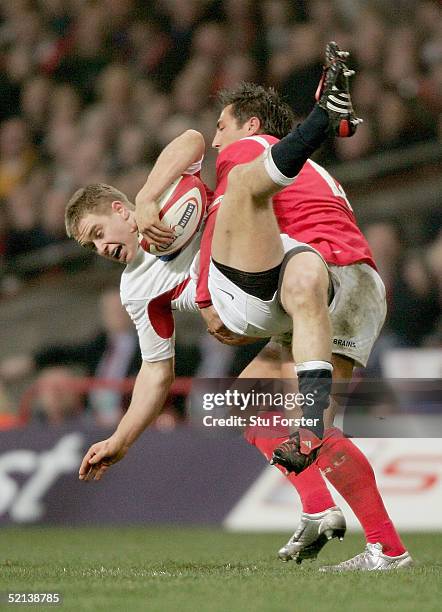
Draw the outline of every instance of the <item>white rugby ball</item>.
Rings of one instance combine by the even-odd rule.
[[[205,188],[201,180],[194,175],[182,175],[165,190],[158,200],[159,208],[159,218],[174,230],[175,237],[169,246],[157,246],[150,244],[146,238],[142,237],[140,243],[143,249],[158,257],[171,255],[184,248],[190,241],[197,231],[203,218],[207,200]]]

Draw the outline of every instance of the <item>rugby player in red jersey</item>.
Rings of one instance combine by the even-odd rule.
[[[202,245],[200,278],[197,300],[210,331],[216,336],[224,330],[219,314],[229,329],[243,335],[264,336],[284,330],[275,323],[274,310],[269,310],[270,325],[261,318],[262,308],[255,320],[250,320],[250,301],[247,308],[247,316],[241,311],[235,316],[229,296],[255,298],[263,304],[276,295],[277,279],[288,273],[294,278],[287,301],[295,297],[288,309],[284,303],[283,291],[279,294],[287,315],[293,307],[298,314],[292,319],[295,341],[293,348],[300,388],[304,394],[313,389],[321,397],[322,411],[329,404],[329,394],[322,381],[315,380],[316,370],[325,377],[331,359],[337,379],[349,380],[355,363],[365,365],[372,346],[381,328],[385,315],[384,291],[368,246],[357,225],[349,203],[341,186],[320,166],[309,160],[292,172],[292,161],[279,154],[279,166],[268,152],[290,126],[292,115],[273,91],[245,83],[237,91],[224,93],[221,99],[224,103],[213,144],[220,152],[217,164],[217,186]],[[297,458],[308,469],[288,476],[300,493],[304,510],[300,526],[279,555],[283,559],[295,558],[299,561],[316,555],[330,535],[338,535],[346,528],[341,512],[336,507],[321,476],[318,465],[326,472],[328,478],[348,501],[364,527],[368,544],[367,552],[356,560],[339,566],[342,570],[364,565],[385,569],[408,564],[409,558],[386,512],[376,487],[374,475],[366,459],[353,444],[335,430],[327,430],[330,438],[341,438],[334,446],[351,459],[346,467],[331,469],[336,452],[320,451],[316,465],[300,449],[300,438],[295,438]],[[324,316],[324,282],[319,290],[321,270],[309,252],[293,243],[279,247],[273,240],[275,230],[264,206],[251,205],[253,221],[244,202],[275,194],[285,184],[286,188],[273,197],[274,211],[281,231],[314,247],[332,267],[338,299],[332,308],[333,340],[333,359],[327,356],[327,322]],[[257,158],[265,150],[267,157],[266,172],[273,184],[260,188],[257,177],[262,170],[262,160],[236,174],[230,191],[237,196],[229,200],[230,207],[223,206],[223,221],[216,224],[219,239],[211,246],[216,211],[226,188],[228,175],[233,168]],[[282,437],[270,438],[258,431],[249,431],[247,437],[269,459],[273,452],[275,461],[290,469],[294,465],[286,459],[295,446],[292,439],[277,451]],[[268,346],[243,375],[255,378],[269,376],[268,364],[274,366],[275,346]],[[350,116],[351,104],[347,93],[338,92],[338,130],[345,115]],[[309,153],[319,145],[302,124],[305,130],[300,135]],[[205,282],[211,249],[212,255],[212,297]],[[217,313],[211,305],[211,299],[220,292],[229,297],[217,301]],[[137,220],[140,229],[154,239],[143,219],[141,215]],[[316,107],[314,122],[323,120]],[[321,328],[322,342],[315,330],[315,325]],[[325,421],[327,428],[332,424],[332,414]],[[321,438],[323,433],[321,427],[313,431]],[[283,258],[290,248],[291,260]],[[323,102],[330,104],[330,91]],[[317,344],[311,347],[315,332]],[[268,248],[271,254],[260,257]],[[255,217],[263,212],[260,223]],[[304,318],[298,316],[304,307]],[[296,320],[301,322],[295,331]]]

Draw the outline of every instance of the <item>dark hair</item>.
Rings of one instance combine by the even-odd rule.
[[[283,101],[278,93],[271,87],[268,88],[248,82],[242,82],[237,88],[230,90],[221,90],[217,95],[218,101],[222,108],[231,105],[233,115],[241,127],[250,118],[255,116],[261,121],[261,133],[271,135],[281,139],[291,131],[295,121],[295,117],[290,107]]]

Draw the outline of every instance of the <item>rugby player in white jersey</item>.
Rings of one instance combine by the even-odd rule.
[[[94,476],[98,481],[112,463],[121,459],[138,436],[157,416],[164,404],[174,378],[174,323],[172,310],[197,310],[195,299],[196,260],[199,247],[199,234],[195,235],[191,242],[172,261],[165,261],[144,251],[139,242],[139,236],[134,217],[134,206],[123,193],[108,185],[97,184],[78,190],[67,204],[65,216],[67,233],[82,245],[93,249],[101,256],[126,265],[121,278],[121,300],[136,325],[142,357],[142,365],[137,376],[130,405],[113,436],[105,441],[93,446],[85,457],[80,470],[80,478],[88,479]],[[182,135],[175,144],[181,150],[181,159],[185,159],[191,149],[192,154],[187,163],[190,173],[198,172],[201,164],[194,165],[195,159],[201,159],[204,152],[199,134],[190,130]],[[174,167],[174,161],[168,159],[167,147],[161,155]],[[88,460],[99,463],[90,471]],[[185,160],[178,170],[179,175],[187,165]],[[156,182],[158,178],[154,170],[150,179]],[[199,149],[199,153],[195,156],[194,151]]]

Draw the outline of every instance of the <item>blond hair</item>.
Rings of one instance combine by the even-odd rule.
[[[78,189],[72,196],[68,202],[65,209],[65,226],[68,237],[76,237],[79,222],[89,213],[108,214],[112,212],[111,206],[112,202],[116,200],[120,201],[127,207],[133,211],[134,205],[128,200],[127,196],[117,189],[109,185],[108,184],[91,184],[83,188]]]

